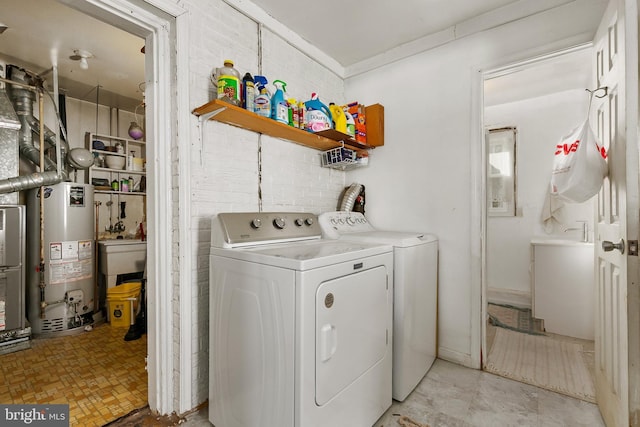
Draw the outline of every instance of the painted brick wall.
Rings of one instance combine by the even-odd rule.
[[[319,151],[211,121],[203,124],[202,139],[197,119],[192,117],[191,139],[178,142],[190,145],[190,166],[191,248],[193,255],[191,266],[193,276],[192,285],[193,354],[192,365],[192,407],[208,399],[208,345],[209,251],[211,218],[219,212],[230,211],[256,211],[260,208],[259,187],[258,149],[262,149],[262,207],[263,211],[280,210],[320,212],[335,209],[338,196],[345,184],[345,173],[320,167]],[[224,59],[232,59],[241,75],[248,71],[253,75],[258,74],[258,25],[221,1],[191,0],[180,4],[189,11],[190,28],[189,77],[191,109],[208,102],[211,89],[209,79],[212,69],[221,66]],[[312,60],[267,29],[262,29],[263,59],[262,72],[269,80],[280,79],[288,83],[288,95],[304,100],[310,99],[311,92],[317,92],[326,104],[330,101],[345,102],[343,81],[332,72]],[[178,345],[180,336],[178,283],[174,283],[174,342]],[[175,351],[174,376],[177,397],[180,377],[179,351]],[[179,275],[177,257],[174,262],[175,278]],[[175,199],[175,214],[178,219],[179,207]]]

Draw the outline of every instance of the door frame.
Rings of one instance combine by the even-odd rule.
[[[145,72],[147,108],[147,136],[154,143],[148,145],[147,178],[148,185],[147,200],[147,274],[150,285],[147,295],[148,328],[147,358],[149,408],[164,416],[173,412],[183,413],[192,408],[192,355],[191,282],[189,230],[190,212],[188,162],[179,162],[179,188],[180,210],[178,231],[172,228],[174,213],[171,194],[179,189],[172,185],[172,158],[189,159],[188,144],[179,144],[177,136],[184,135],[184,140],[189,141],[188,74],[188,16],[183,8],[170,0],[147,0],[143,3],[133,0],[57,0],[62,3],[104,22],[145,39]],[[173,325],[173,260],[179,256],[179,290],[180,296],[179,325]],[[174,233],[178,234],[180,254],[172,253]],[[179,339],[179,354],[174,353],[174,342]],[[179,383],[174,383],[174,372],[179,369]],[[177,409],[174,397],[176,385],[179,393]],[[177,339],[175,330],[178,326],[180,330]]]
[[[487,217],[486,188],[487,181],[486,170],[486,152],[487,142],[485,138],[484,107],[484,82],[488,79],[510,74],[536,64],[584,49],[593,48],[593,42],[585,42],[562,49],[556,50],[549,53],[525,56],[520,59],[507,60],[473,70],[472,83],[472,94],[471,145],[470,149],[472,185],[471,191],[472,199],[471,240],[471,329],[470,333],[471,347],[471,364],[473,368],[484,370],[487,362],[488,350],[486,346],[487,288],[488,288],[486,272]]]

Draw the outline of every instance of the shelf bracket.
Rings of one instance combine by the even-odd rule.
[[[226,110],[226,106],[218,109],[198,116],[198,124],[200,132],[200,155],[201,167],[202,165],[202,157],[204,141],[204,123],[208,121],[209,119]]]

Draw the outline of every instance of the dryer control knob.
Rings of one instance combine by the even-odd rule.
[[[306,218],[305,221],[306,225],[309,226],[313,225],[314,223],[314,222],[313,218]]]
[[[302,219],[298,218],[294,220],[294,222],[296,226],[301,226],[305,223],[304,222]]]
[[[280,229],[284,229],[286,224],[285,225],[285,220],[282,218],[277,218],[273,220],[273,224],[276,228]]]
[[[251,221],[251,227],[255,229],[256,229],[260,228],[262,224],[260,219],[256,218]]]

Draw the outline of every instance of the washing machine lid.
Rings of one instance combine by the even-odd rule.
[[[224,248],[211,247],[211,254],[241,260],[301,271],[333,265],[386,253],[392,252],[393,246],[378,243],[320,239],[311,241],[265,244],[250,247]]]
[[[377,231],[375,231],[342,234],[339,238],[341,240],[347,240],[355,242],[363,242],[376,243],[391,245],[395,247],[409,247],[433,242],[437,242],[437,237],[431,234],[415,232]]]

